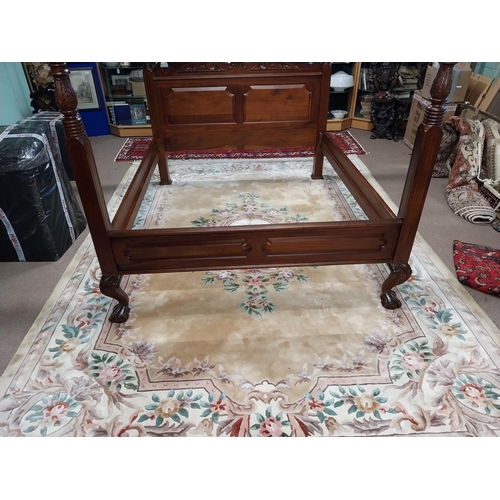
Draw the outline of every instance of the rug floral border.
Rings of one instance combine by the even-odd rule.
[[[377,357],[379,365],[387,367],[391,381],[383,383],[370,377],[353,383],[353,376],[343,374],[332,379],[328,359],[317,360],[316,368],[326,374],[298,400],[288,401],[285,383],[262,382],[247,387],[246,399],[239,401],[232,400],[204,374],[214,369],[204,360],[198,360],[199,379],[192,381],[178,381],[143,392],[139,391],[139,377],[144,374],[144,351],[123,350],[113,353],[93,349],[91,341],[109,313],[110,300],[99,293],[97,286],[99,269],[90,245],[76,257],[71,277],[43,321],[39,321],[23,343],[21,351],[33,340],[25,355],[9,366],[1,380],[4,395],[0,402],[0,434],[11,436],[185,436],[189,435],[220,436],[262,436],[405,435],[496,436],[500,428],[500,384],[498,330],[490,333],[491,325],[477,315],[439,270],[424,247],[416,242],[411,262],[414,272],[412,278],[398,289],[403,300],[425,333],[425,337],[392,339],[384,335],[372,336],[367,345]],[[68,300],[80,286],[84,294],[68,310]],[[68,376],[62,377],[59,370],[63,365]],[[172,374],[177,367],[172,363]]]

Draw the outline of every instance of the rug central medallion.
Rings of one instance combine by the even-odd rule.
[[[333,379],[347,381],[354,374],[367,380],[390,381],[387,365],[381,367],[372,344],[382,337],[388,343],[396,344],[420,334],[413,321],[401,311],[388,311],[379,305],[379,288],[385,276],[383,267],[358,265],[293,268],[251,269],[151,275],[125,278],[135,312],[125,326],[106,324],[99,341],[99,347],[108,350],[137,350],[140,354],[139,381],[142,391],[159,387],[173,389],[192,379],[208,390],[226,394],[235,401],[244,401],[250,389],[266,384],[274,390],[285,391],[288,398],[299,399],[308,391],[319,390]],[[224,163],[210,162],[186,169],[174,169],[174,186],[155,186],[145,202],[136,227],[211,227],[260,224],[293,224],[311,221],[343,220],[363,216],[355,202],[342,195],[344,187],[332,176],[319,183],[310,179],[310,162],[269,161],[264,162]],[[357,304],[369,304],[370,312]]]

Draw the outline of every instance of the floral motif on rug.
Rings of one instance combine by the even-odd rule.
[[[255,269],[206,272],[203,280],[206,285],[213,285],[221,282],[224,290],[233,293],[241,290],[245,295],[245,300],[238,305],[249,315],[260,315],[274,312],[274,305],[269,298],[269,292],[281,293],[288,290],[288,286],[291,281],[302,283],[307,282],[308,276],[302,269]],[[238,194],[235,201],[229,203],[222,209],[212,208],[210,216],[201,216],[191,222],[194,227],[208,227],[240,225],[295,223],[309,221],[308,217],[299,214],[289,215],[286,205],[275,209],[270,203],[260,202],[258,193],[247,192]]]
[[[167,152],[167,159],[172,160],[207,159],[226,159],[245,158],[249,159],[262,158],[291,157],[302,157],[313,156],[315,148],[309,147],[297,148],[272,148],[252,149],[243,151],[233,150],[224,151],[218,150],[185,151]],[[153,139],[147,137],[145,138],[127,138],[127,139],[115,158],[115,162],[127,162],[140,161],[144,156]],[[337,145],[347,154],[365,155],[366,152],[356,139],[347,131],[341,131],[337,132],[327,132]]]
[[[472,310],[432,260],[424,246],[416,243],[411,257],[412,277],[397,289],[404,307],[393,311],[382,308],[379,299],[380,285],[388,274],[384,265],[326,266],[319,268],[223,271],[126,276],[121,284],[130,295],[132,310],[130,320],[122,325],[108,323],[111,300],[99,293],[100,272],[91,243],[84,247],[45,318],[35,325],[18,356],[0,380],[0,433],[9,436],[252,436],[277,437],[326,436],[497,436],[500,430],[500,353],[498,331]],[[250,215],[295,223],[297,214],[310,220],[365,217],[334,172],[328,169],[324,181],[311,181],[312,159],[249,162],[172,162],[173,186],[160,186],[155,175],[134,227],[192,226],[194,222],[219,225]],[[242,314],[242,301],[234,295],[246,294],[248,285],[253,290],[274,290],[273,307],[264,314]],[[303,209],[311,202],[314,212]]]

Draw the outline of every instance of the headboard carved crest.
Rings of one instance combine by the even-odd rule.
[[[189,63],[178,70],[178,73],[208,72],[219,72],[231,70],[235,67],[235,63],[225,63],[205,62],[200,63]]]
[[[207,73],[221,73],[241,70],[246,71],[281,71],[300,70],[301,68],[298,64],[294,63],[278,62],[221,62],[190,62],[188,63],[183,63],[180,65],[174,65],[169,67],[169,72],[173,73],[182,74]]]
[[[279,63],[258,63],[248,69],[252,71],[269,70],[298,70],[300,67],[295,64],[277,62]],[[243,66],[245,70],[248,67]]]

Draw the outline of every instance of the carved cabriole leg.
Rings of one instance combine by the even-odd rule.
[[[123,323],[127,321],[129,317],[129,313],[130,309],[129,305],[129,298],[125,291],[120,286],[122,276],[108,276],[102,275],[99,286],[101,293],[119,302],[115,305],[109,319],[112,323]]]
[[[408,280],[412,273],[411,267],[407,264],[389,264],[391,272],[382,285],[381,304],[388,309],[395,309],[401,307],[401,301],[397,298],[395,293],[392,289]]]

